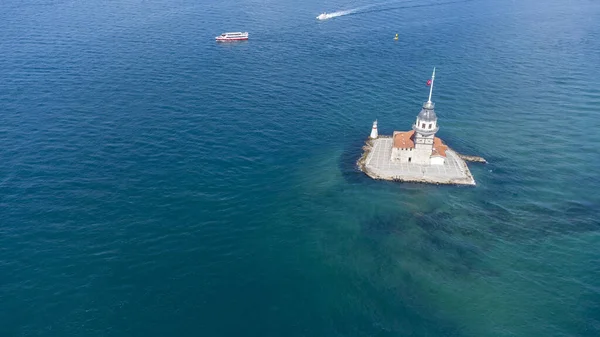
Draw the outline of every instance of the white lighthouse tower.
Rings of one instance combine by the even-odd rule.
[[[431,101],[435,75],[435,69],[434,67],[431,80],[429,97],[427,102],[424,103],[422,109],[418,115],[415,124],[413,125],[414,135],[414,151],[413,162],[417,164],[429,165],[434,145],[435,134],[438,130],[437,119],[434,109],[435,104]]]
[[[376,119],[373,123],[372,129],[370,135],[370,139],[374,139],[378,138],[377,120]]]

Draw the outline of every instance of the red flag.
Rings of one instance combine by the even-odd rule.
[[[427,81],[427,86],[430,86],[432,82],[431,78],[430,80],[429,78]]]

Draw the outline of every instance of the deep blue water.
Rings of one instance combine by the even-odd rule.
[[[379,5],[365,1],[271,1],[117,0],[111,1],[25,0],[0,3],[0,336],[474,336],[599,336],[600,320],[600,2],[590,0],[556,0],[390,1]],[[373,120],[378,119],[381,133],[409,129],[428,93],[425,84],[434,65],[437,69],[434,95],[442,139],[460,152],[485,156],[490,164],[470,166],[478,184],[475,188],[390,183],[370,180],[354,167]],[[231,45],[215,44],[214,37],[224,31],[250,31],[251,41]],[[313,17],[320,13],[371,5],[348,15],[318,23]]]

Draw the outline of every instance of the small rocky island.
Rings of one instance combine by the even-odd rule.
[[[410,131],[396,131],[390,136],[378,136],[377,121],[373,123],[371,134],[363,148],[364,152],[357,164],[360,170],[372,178],[386,180],[440,184],[465,185],[476,185],[475,181],[465,161],[486,162],[484,158],[473,156],[467,156],[459,154],[451,149],[439,138],[434,135],[439,129],[433,103],[431,99],[435,74],[435,67],[432,77],[428,83],[430,87],[429,100],[423,104],[422,109],[418,115],[415,123]]]

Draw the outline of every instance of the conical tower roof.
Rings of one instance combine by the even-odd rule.
[[[432,122],[437,120],[437,116],[434,110],[434,104],[430,102],[426,102],[418,115],[418,119],[425,122]]]

